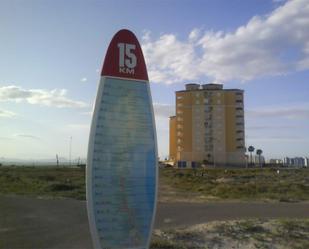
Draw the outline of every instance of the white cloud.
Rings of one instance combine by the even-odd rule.
[[[81,78],[80,81],[84,83],[88,81],[89,80],[85,77]]]
[[[201,31],[201,30],[196,28],[192,30],[189,35],[189,40],[191,41],[195,41],[200,37]]]
[[[264,131],[265,130],[271,130],[273,132],[274,129],[275,131],[289,129],[287,130],[293,129],[302,128],[302,126],[292,125],[270,125],[266,124],[268,125],[254,125],[246,126],[246,130],[258,131],[260,130]]]
[[[303,142],[307,141],[307,139],[302,137],[296,136],[269,136],[265,137],[259,136],[252,136],[254,137],[250,137],[250,141],[254,141],[269,142]]]
[[[159,156],[160,158],[164,158],[167,156],[169,149],[169,120],[167,117],[159,116],[156,115],[155,118],[156,123],[156,127],[158,146],[159,144],[158,149]]]
[[[309,107],[304,104],[303,106],[287,107],[274,107],[259,109],[251,110],[247,110],[245,115],[249,118],[255,118],[253,119],[261,118],[274,118],[279,119],[277,118],[294,119],[309,119]]]
[[[86,112],[81,112],[80,114],[88,116],[92,116],[93,112],[94,111],[88,111]]]
[[[90,123],[88,124],[68,124],[67,127],[72,130],[72,129],[75,130],[90,130]]]
[[[25,138],[33,139],[35,140],[39,140],[41,139],[37,136],[32,135],[28,134],[14,134],[14,137]]]
[[[159,154],[160,158],[164,158],[168,156],[167,155],[169,148],[169,138],[168,140],[169,134],[169,116],[174,115],[175,113],[175,107],[174,105],[158,103],[153,103],[155,117],[156,125],[157,137],[159,146],[158,149]]]
[[[27,90],[17,86],[12,85],[0,87],[0,101],[11,101],[20,102],[24,101],[30,104],[34,104],[47,106],[51,106],[59,108],[81,108],[89,106],[81,101],[77,101],[70,99],[66,96],[68,90],[64,89],[55,89],[51,90],[37,89],[31,89]]]
[[[0,110],[0,118],[12,118],[16,116],[16,113],[10,111],[4,110]]]
[[[8,137],[4,137],[0,136],[0,140],[12,140],[12,138]]]
[[[174,105],[158,103],[154,103],[153,105],[154,109],[154,113],[156,117],[160,117],[167,118],[167,120],[170,116],[175,115],[175,107]]]
[[[198,75],[195,68],[194,62],[198,61],[198,57],[197,59],[196,56],[193,43],[189,42],[188,43],[177,40],[176,36],[172,34],[162,35],[157,41],[151,41],[148,36],[149,35],[143,37],[143,45],[142,45],[145,56],[146,61],[149,68],[149,72],[150,80],[156,82],[162,82],[167,84],[179,81],[183,81],[192,78],[196,78]]]
[[[245,25],[241,26],[232,32],[214,31],[207,31],[202,34],[201,30],[193,29],[189,35],[187,40],[181,41],[173,34],[165,34],[161,36],[156,40],[152,40],[148,31],[144,36],[142,46],[149,69],[150,80],[154,82],[160,82],[168,84],[183,81],[189,81],[196,80],[207,77],[213,80],[219,81],[238,80],[245,81],[260,77],[274,75],[280,75],[299,70],[309,70],[309,1],[305,0],[293,0],[285,3],[266,16],[255,16]]]

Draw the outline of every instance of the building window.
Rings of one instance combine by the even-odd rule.
[[[208,112],[213,110],[213,107],[210,106],[209,108],[209,106],[205,108],[205,111]]]
[[[184,97],[182,96],[177,96],[177,99],[182,99]]]
[[[183,114],[183,111],[181,110],[177,110],[177,114]]]
[[[241,107],[237,107],[236,110],[243,110],[243,108]]]
[[[212,92],[206,91],[208,92],[204,92],[204,96],[208,96],[206,97],[212,96]]]
[[[183,106],[183,104],[181,103],[177,103],[178,108],[179,107]]]

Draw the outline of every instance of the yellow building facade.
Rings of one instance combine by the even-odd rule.
[[[196,84],[186,84],[186,89],[181,91],[176,91],[176,115],[170,118],[170,158],[176,162],[184,163],[189,166],[193,163],[198,163],[211,164],[215,166],[239,166],[241,167],[245,165],[245,142],[243,90],[237,89],[223,89],[223,85],[219,84],[206,84],[202,85]]]

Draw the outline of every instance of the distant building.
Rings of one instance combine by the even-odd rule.
[[[298,167],[304,167],[305,165],[305,159],[302,157],[297,157],[293,160],[295,160],[295,166]]]
[[[291,167],[306,167],[304,166],[308,165],[308,161],[307,159],[309,158],[300,157],[288,158],[290,157],[285,157],[284,160],[284,166]]]
[[[196,84],[186,84],[186,90],[176,91],[176,116],[170,117],[170,158],[172,158],[181,165],[200,163],[212,164],[216,166],[245,166],[244,106],[243,97],[243,90],[237,89],[223,89],[223,85],[219,84],[206,84],[202,85]]]
[[[284,157],[283,163],[284,161],[283,165],[284,163],[284,166],[289,166],[291,163],[291,159],[288,157]]]
[[[283,164],[283,160],[281,159],[270,159],[269,162],[269,164],[277,164],[282,165]]]

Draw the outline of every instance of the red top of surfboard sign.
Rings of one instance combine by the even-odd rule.
[[[145,62],[141,47],[135,35],[131,31],[124,29],[122,29],[115,34],[109,45],[105,58],[101,74],[101,76],[109,76],[141,80],[145,80],[148,81],[148,76]]]

